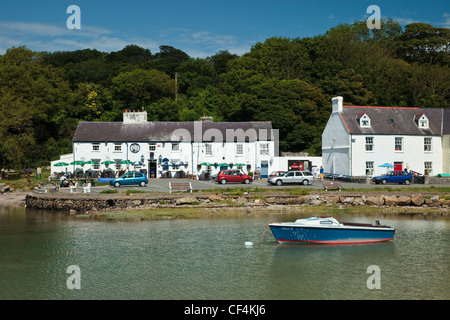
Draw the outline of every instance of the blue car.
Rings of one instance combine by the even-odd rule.
[[[384,175],[373,177],[371,180],[377,184],[397,183],[402,184],[410,184],[412,181],[412,175],[409,173],[405,171],[390,171],[390,172]]]
[[[148,182],[148,180],[145,174],[141,172],[130,172],[121,176],[121,177],[110,180],[110,185],[115,187],[119,187],[122,185],[140,185],[141,187],[145,187]]]

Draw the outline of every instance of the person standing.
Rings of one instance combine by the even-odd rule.
[[[313,166],[312,169],[313,174],[314,178],[318,178],[318,170],[317,166]]]
[[[322,182],[324,178],[324,170],[322,165],[320,168],[320,176]]]

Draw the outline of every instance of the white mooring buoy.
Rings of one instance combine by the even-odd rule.
[[[251,247],[253,244],[253,243],[248,241],[246,242],[245,243],[246,248],[247,247]]]

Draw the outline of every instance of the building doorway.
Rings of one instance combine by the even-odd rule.
[[[269,173],[268,170],[268,161],[261,161],[261,178],[268,178]]]
[[[148,178],[156,178],[157,176],[157,161],[155,160],[148,160],[148,166],[149,170],[148,174]]]
[[[394,162],[394,170],[397,171],[403,171],[403,162]]]

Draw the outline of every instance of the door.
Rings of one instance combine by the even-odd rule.
[[[302,172],[296,172],[295,184],[296,183],[301,183],[303,181],[303,177]]]
[[[403,162],[394,162],[394,170],[397,171],[402,171],[403,169]]]
[[[284,177],[283,182],[288,183],[294,183],[295,181],[295,172],[291,172],[293,171],[287,173],[286,177]]]
[[[268,161],[261,161],[261,178],[268,178]]]
[[[133,175],[132,173],[128,173],[124,175],[122,182],[122,184],[127,185],[132,184],[133,182]]]
[[[148,178],[156,178],[157,168],[157,164],[156,160],[149,160],[148,163],[149,170],[148,174]]]

